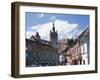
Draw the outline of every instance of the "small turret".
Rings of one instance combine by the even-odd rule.
[[[38,39],[39,41],[40,37],[40,36],[38,32],[37,31],[35,36],[37,40]]]

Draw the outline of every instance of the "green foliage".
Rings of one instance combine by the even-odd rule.
[[[73,39],[68,39],[70,38],[67,39],[69,47],[72,47],[73,45],[73,41],[74,43]]]

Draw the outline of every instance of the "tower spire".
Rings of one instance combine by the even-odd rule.
[[[53,30],[55,33],[55,28],[54,21],[53,22]]]

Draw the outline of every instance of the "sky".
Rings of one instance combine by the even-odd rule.
[[[25,14],[25,18],[26,34],[26,38],[30,38],[31,36],[36,34],[36,32],[40,32],[39,33],[41,37],[41,39],[47,40],[51,40],[49,38],[50,30],[52,30],[53,24],[54,21],[55,30],[56,29],[58,33],[58,39],[65,39],[74,37],[78,37],[84,30],[85,29],[89,26],[89,15],[83,15],[67,14],[60,14],[56,13],[58,14],[46,13],[38,13],[30,12],[26,12]]]

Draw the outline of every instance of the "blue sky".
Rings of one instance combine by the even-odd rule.
[[[52,26],[53,23],[51,22],[54,21],[56,30],[58,31],[58,37],[59,39],[66,38],[70,38],[76,36],[78,36],[88,25],[89,27],[89,15],[83,15],[67,14],[56,14],[42,13],[26,12],[25,19],[26,17],[25,21],[26,25],[25,23],[26,27],[26,37],[28,38],[32,35],[36,35],[34,34],[38,31],[39,32],[42,39],[50,40],[49,39],[49,32],[52,28],[53,24]]]

